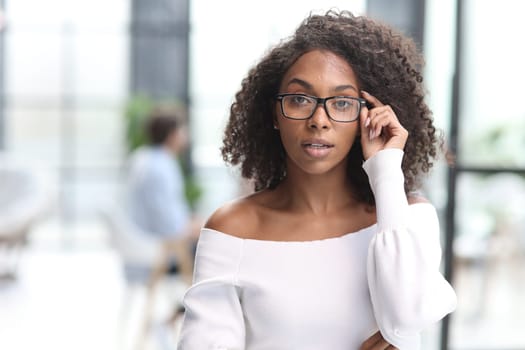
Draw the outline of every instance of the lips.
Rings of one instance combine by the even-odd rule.
[[[329,145],[313,143],[312,144],[306,143],[308,144],[303,144],[304,147],[322,148],[329,148],[333,146]]]
[[[302,143],[303,147],[307,147],[326,148],[330,148],[334,146],[333,144],[325,140],[321,139],[309,139],[311,140],[307,140]]]
[[[312,157],[317,158],[325,157],[330,151],[334,146],[333,144],[325,140],[319,139],[313,139],[311,140],[307,140],[302,143],[302,146],[306,153]]]

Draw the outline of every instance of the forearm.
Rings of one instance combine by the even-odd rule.
[[[407,221],[408,201],[404,189],[404,176],[401,167],[402,159],[404,154],[402,150],[398,149],[387,149],[377,153],[375,156],[367,160],[363,165],[363,167],[369,178],[369,182],[375,199],[378,228],[381,232],[386,229],[390,229],[402,227],[406,227]]]
[[[439,234],[439,224],[435,210],[431,204],[413,205],[409,207],[404,190],[404,177],[401,169],[402,151],[388,149],[379,153],[364,164],[376,202],[378,230],[371,241],[368,254],[368,279],[372,302],[377,322],[385,339],[402,349],[419,349],[419,331],[440,319],[455,308],[455,293],[439,272],[441,253]]]

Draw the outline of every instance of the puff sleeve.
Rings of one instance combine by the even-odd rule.
[[[441,319],[455,309],[457,302],[455,292],[439,271],[441,257],[440,234],[439,224],[435,208],[429,203],[408,204],[404,190],[404,178],[401,166],[404,151],[397,149],[387,149],[379,152],[363,164],[376,200],[378,230],[374,235],[368,248],[367,273],[370,294],[376,321],[383,337],[390,343],[401,350],[420,350],[420,331]]]
[[[201,232],[196,254],[194,277],[193,285],[187,290],[183,300],[185,308],[185,313],[177,349],[182,350],[239,350],[245,348],[245,329],[240,299],[240,289],[237,279],[237,272],[242,252],[243,241],[234,239],[223,234],[204,228]]]

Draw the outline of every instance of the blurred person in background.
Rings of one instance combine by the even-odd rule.
[[[188,143],[188,132],[183,120],[172,109],[159,107],[153,110],[145,125],[148,144],[135,150],[130,157],[126,190],[127,210],[130,218],[139,228],[160,240],[163,246],[163,254],[154,274],[159,278],[167,271],[176,269],[187,283],[191,283],[193,267],[193,256],[194,248],[200,226],[199,221],[193,218],[191,211],[185,196],[184,175],[177,157],[183,153]]]
[[[196,255],[194,283],[184,297],[185,314],[178,346],[180,350],[220,349],[385,350],[419,350],[421,331],[454,310],[456,305],[455,291],[439,272],[441,255],[438,218],[435,208],[417,192],[423,175],[428,172],[437,153],[438,136],[424,98],[421,70],[421,56],[412,41],[391,29],[365,17],[354,17],[350,12],[330,12],[324,15],[311,15],[300,25],[295,34],[272,49],[248,74],[235,98],[225,132],[222,154],[227,163],[241,166],[242,175],[253,181],[257,192],[225,204],[210,217],[201,232]]]

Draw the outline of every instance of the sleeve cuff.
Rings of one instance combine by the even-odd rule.
[[[370,185],[375,198],[378,227],[380,231],[403,227],[406,226],[408,203],[404,188],[404,175],[401,166],[404,153],[401,149],[390,148],[380,151],[375,155],[364,162],[363,167],[368,176]]]

